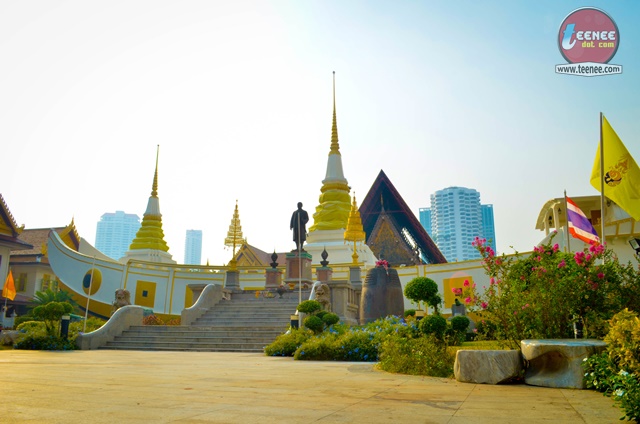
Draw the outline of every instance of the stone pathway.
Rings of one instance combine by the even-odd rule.
[[[0,365],[2,372],[0,421],[14,423],[262,423],[445,423],[450,424],[501,423],[598,423],[607,424],[616,423],[621,414],[611,400],[594,391],[548,388],[519,385],[498,386],[463,383],[448,379],[391,374],[374,370],[372,363],[294,361],[290,358],[275,358],[253,353],[111,351],[43,352],[0,350]]]

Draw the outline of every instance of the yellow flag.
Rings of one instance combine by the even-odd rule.
[[[2,296],[10,300],[14,300],[16,295],[16,291],[14,282],[11,270],[9,270],[2,292]]]
[[[591,185],[599,191],[601,190],[601,179],[604,178],[604,195],[613,201],[638,222],[640,219],[640,169],[604,116],[602,116],[602,131],[604,155],[604,175],[601,177],[600,166],[600,146],[598,146],[590,181]]]

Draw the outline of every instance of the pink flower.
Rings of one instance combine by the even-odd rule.
[[[490,285],[494,285],[495,284],[495,280],[494,277],[491,277],[490,280]]]
[[[470,304],[472,300],[471,297],[466,297],[465,299],[465,303],[469,304],[469,302]]]
[[[603,279],[605,277],[604,273],[601,272],[597,274],[597,276],[599,279]]]
[[[469,287],[470,283],[469,284],[469,280],[465,280],[464,283],[464,285],[465,287]]]
[[[557,252],[559,250],[559,246],[557,243],[553,245],[553,252]]]
[[[486,309],[488,306],[489,305],[485,302],[482,302],[481,305],[482,309]]]
[[[559,269],[565,267],[566,265],[566,263],[564,259],[562,259],[558,264],[557,266]]]

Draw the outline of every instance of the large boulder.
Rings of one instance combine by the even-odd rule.
[[[399,277],[397,271],[393,269],[387,269],[380,266],[368,270],[362,289],[360,307],[360,324],[365,324],[390,315],[400,316],[404,316],[404,297]]]
[[[581,389],[585,388],[584,377],[583,360],[592,355],[604,351],[607,346],[606,342],[593,339],[539,339],[537,340],[522,340],[521,345],[522,354],[529,364],[525,374],[525,383],[531,385],[558,388],[570,388]]]
[[[523,368],[523,364],[521,352],[517,350],[457,350],[454,366],[454,374],[457,381],[469,383],[494,384],[505,382],[519,376]]]

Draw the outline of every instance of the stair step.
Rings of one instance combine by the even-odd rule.
[[[272,342],[289,328],[291,314],[295,313],[298,300],[296,291],[295,296],[290,293],[282,298],[256,298],[245,293],[231,300],[221,302],[201,316],[191,326],[133,326],[100,349],[175,351],[247,352],[262,352],[264,347]]]

